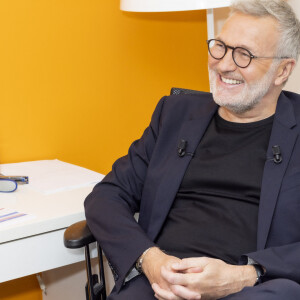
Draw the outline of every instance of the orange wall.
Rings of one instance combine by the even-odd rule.
[[[204,11],[169,13],[128,13],[119,11],[119,1],[83,0],[12,0],[0,2],[0,91],[1,106],[0,149],[0,163],[53,158],[57,158],[105,173],[109,171],[112,162],[119,156],[125,154],[131,141],[141,135],[143,129],[148,123],[153,109],[161,96],[169,93],[170,87],[175,86],[208,90],[206,38],[206,20]]]
[[[119,11],[119,0],[104,0],[11,0],[0,2],[0,96],[1,102],[0,153],[0,163],[56,158],[104,173],[109,172],[112,162],[118,157],[125,154],[131,141],[139,137],[150,120],[151,114],[160,97],[167,94],[172,86],[183,87],[207,91],[209,89],[207,72],[206,27],[205,11],[166,13],[128,13]],[[0,299],[10,299],[2,295]]]
[[[35,276],[29,276],[24,278],[23,278],[3,283],[0,284],[0,299],[3,300],[42,300],[42,294]]]

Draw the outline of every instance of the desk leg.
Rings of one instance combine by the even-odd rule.
[[[41,290],[42,290],[43,294],[47,295],[45,294],[47,294],[46,287],[46,286],[40,274],[36,274],[37,279]]]

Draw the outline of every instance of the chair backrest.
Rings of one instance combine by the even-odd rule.
[[[200,91],[188,89],[179,88],[173,87],[172,89],[171,87],[170,95],[174,95],[187,94],[207,94],[207,92]]]

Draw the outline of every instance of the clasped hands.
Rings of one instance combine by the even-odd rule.
[[[181,259],[166,254],[158,248],[154,247],[148,251],[143,260],[142,268],[151,285],[157,299],[162,300],[181,300],[186,299],[191,300],[195,300],[199,299],[206,300],[220,299],[230,294],[235,293],[241,290],[246,286],[254,286],[256,279],[256,273],[253,266],[238,266],[228,264],[218,259],[203,257]]]

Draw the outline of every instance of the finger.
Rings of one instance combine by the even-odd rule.
[[[164,298],[161,298],[159,295],[155,294],[154,293],[155,298],[159,300],[168,300]]]
[[[167,299],[159,297],[157,294],[154,294],[155,298],[159,300],[167,300]]]
[[[155,293],[155,297],[160,300],[182,300],[184,299],[180,297],[175,295],[172,291],[169,291],[161,288],[158,284],[154,283],[152,284],[152,288]]]
[[[163,266],[161,269],[161,274],[164,279],[169,283],[173,285],[187,285],[190,281],[192,275],[195,275],[192,273],[189,274],[185,273],[175,273],[171,271],[170,271]]]
[[[167,300],[165,299],[160,297],[156,294],[154,294],[155,298],[159,300]]]
[[[198,257],[196,258],[186,258],[176,263],[172,264],[172,268],[175,270],[179,271],[183,271],[187,269],[194,268],[202,267],[203,268],[207,263],[207,258],[205,257]]]
[[[189,300],[191,299],[192,300],[201,299],[201,294],[198,293],[194,291],[192,291],[185,287],[180,285],[172,285],[171,287],[171,291],[176,295],[181,297],[182,298]]]
[[[199,273],[203,272],[204,269],[201,267],[195,267],[191,268],[184,270],[184,273]]]

